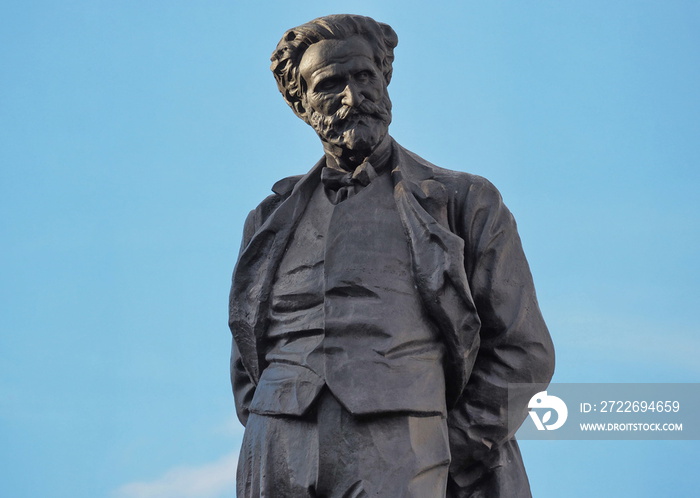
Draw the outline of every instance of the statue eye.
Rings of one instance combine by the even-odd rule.
[[[371,72],[367,70],[363,70],[355,74],[355,79],[360,82],[362,83],[366,83],[370,81],[372,77],[373,76]]]
[[[322,80],[315,86],[314,90],[317,91],[326,92],[331,91],[337,88],[342,84],[340,78],[333,77],[329,77]]]

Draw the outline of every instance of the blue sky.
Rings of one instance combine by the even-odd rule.
[[[244,218],[278,178],[307,171],[322,154],[317,138],[283,103],[269,71],[269,56],[284,30],[321,15],[343,12],[365,14],[392,25],[400,36],[390,93],[395,107],[391,133],[401,144],[442,167],[476,173],[494,181],[517,220],[545,316],[557,348],[556,382],[700,382],[697,312],[699,294],[700,188],[700,4],[693,1],[537,1],[529,2],[307,1],[303,2],[183,1],[34,1],[4,2],[0,10],[0,302],[0,495],[4,497],[212,498],[233,497],[235,459],[242,432],[235,418],[228,380],[227,296]],[[699,441],[524,441],[522,447],[535,497],[590,497],[690,496],[696,492],[695,474],[687,466],[700,458]]]

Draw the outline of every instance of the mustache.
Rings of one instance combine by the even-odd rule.
[[[345,106],[342,107],[331,116],[335,121],[358,120],[363,117],[368,117],[378,119],[384,119],[389,116],[389,112],[384,105],[375,103],[369,100],[364,100],[360,105],[355,107]]]
[[[366,99],[357,106],[343,106],[337,110],[334,114],[327,116],[317,113],[313,113],[310,117],[310,123],[317,131],[334,136],[339,136],[346,130],[353,127],[361,120],[376,120],[382,122],[388,122],[391,118],[391,105],[388,98],[376,103]]]

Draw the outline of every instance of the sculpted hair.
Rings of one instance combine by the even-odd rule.
[[[302,100],[306,87],[300,75],[299,66],[303,55],[309,46],[322,40],[335,39],[342,40],[358,35],[368,41],[374,52],[374,62],[383,73],[387,86],[390,82],[394,57],[393,50],[398,45],[398,37],[389,25],[375,21],[371,18],[357,15],[342,14],[321,17],[287,31],[281,39],[271,57],[271,69],[277,82],[277,85],[285,100],[295,113],[300,116],[305,114]]]

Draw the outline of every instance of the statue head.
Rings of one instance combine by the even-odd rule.
[[[332,15],[319,18],[287,31],[282,38],[271,58],[271,67],[280,91],[295,114],[313,127],[323,142],[340,148],[368,155],[386,135],[391,118],[391,103],[386,90],[392,75],[393,50],[399,40],[391,27],[367,17],[352,15]]]

